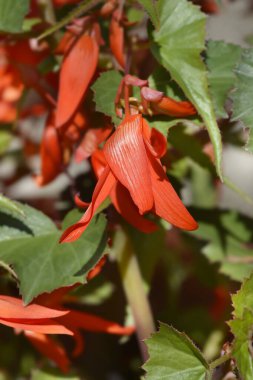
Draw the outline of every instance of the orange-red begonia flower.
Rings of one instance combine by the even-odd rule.
[[[127,189],[134,203],[137,207],[141,215],[151,212],[161,217],[177,227],[187,230],[193,230],[197,228],[197,224],[183,204],[170,183],[162,166],[159,159],[165,150],[164,142],[157,130],[155,134],[159,136],[157,145],[157,138],[152,137],[151,129],[141,115],[136,115],[126,116],[124,121],[120,124],[116,131],[107,141],[103,149],[106,162],[106,166],[99,178],[92,197],[92,201],[82,218],[75,224],[67,229],[63,234],[61,238],[61,242],[70,242],[78,239],[87,227],[95,212],[100,205],[110,194],[117,182]]]
[[[63,346],[46,335],[50,334],[58,334],[73,335],[76,345],[72,355],[78,356],[83,350],[83,339],[80,330],[87,330],[95,332],[102,332],[119,335],[131,335],[134,331],[134,327],[125,327],[111,321],[80,311],[63,309],[64,296],[73,287],[65,287],[57,290],[50,294],[43,294],[37,298],[35,302],[27,306],[23,305],[22,300],[13,297],[5,296],[0,296],[0,323],[13,328],[18,332],[23,331],[25,335],[36,349],[51,360],[55,362],[62,371],[68,371],[70,362]],[[91,277],[97,274],[104,262],[100,262],[98,267]]]

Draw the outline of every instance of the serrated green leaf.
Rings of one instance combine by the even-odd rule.
[[[33,298],[42,293],[46,292],[50,292],[57,288],[64,286],[68,286],[78,282],[83,283],[86,281],[86,275],[94,266],[101,257],[104,251],[106,244],[106,238],[105,233],[106,221],[104,216],[100,215],[94,218],[85,232],[76,242],[72,243],[59,244],[59,239],[62,232],[57,229],[50,219],[40,212],[28,206],[19,204],[25,216],[21,217],[13,214],[0,213],[0,260],[13,268],[20,282],[20,290],[25,303],[29,303]],[[64,228],[80,218],[80,213],[75,210],[68,215],[64,224]]]
[[[250,136],[246,148],[248,151],[253,152],[253,139],[252,135],[253,121],[253,109],[252,105],[253,89],[253,49],[245,49],[241,56],[241,60],[235,71],[237,79],[235,85],[235,90],[232,96],[233,104],[233,121],[239,120],[243,122],[245,126],[250,129]]]
[[[250,353],[250,349],[252,346],[252,336],[253,316],[252,312],[248,310],[244,309],[244,312],[241,319],[237,319],[233,320],[228,323],[231,328],[231,330],[235,337],[235,340],[233,346],[233,351],[232,355],[236,360],[236,364],[243,379],[244,380],[252,380],[253,376],[253,363],[252,354]]]
[[[165,324],[161,324],[159,332],[154,334],[153,336],[146,341],[150,357],[144,366],[144,368],[147,372],[146,380],[204,380],[208,372],[208,365],[201,353],[185,334],[179,332],[173,328]]]
[[[233,88],[236,77],[234,71],[235,68],[240,58],[242,50],[240,46],[232,44],[229,44],[223,41],[209,41],[207,45],[207,49],[206,53],[207,57],[207,64],[209,71],[208,75],[211,93],[214,105],[217,118],[226,118],[228,117],[227,113],[224,108],[224,106],[228,96],[228,92]]]
[[[10,33],[17,33],[22,32],[22,26],[24,18],[29,10],[29,6],[30,0],[0,0],[0,31]]]
[[[232,355],[236,360],[236,364],[243,379],[246,380],[251,380],[253,377],[253,370],[252,347],[253,325],[253,299],[252,295],[253,283],[253,277],[251,274],[251,277],[245,281],[238,292],[232,296],[232,300],[234,309],[233,313],[234,319],[228,322],[228,323],[235,338],[233,345],[233,350]]]
[[[155,56],[158,60],[169,72],[173,80],[175,80],[182,89],[187,97],[195,106],[201,116],[208,131],[215,151],[216,168],[218,175],[222,178],[221,160],[222,154],[222,147],[221,138],[208,88],[207,72],[204,64],[201,58],[201,54],[205,47],[205,24],[206,16],[195,6],[186,0],[160,0],[154,4],[151,0],[145,1],[144,5],[148,11],[147,2],[149,7],[154,6],[158,13],[159,25],[153,33],[155,44],[153,51]]]
[[[91,87],[94,93],[94,100],[96,104],[96,110],[103,113],[108,116],[110,116],[115,124],[119,124],[121,120],[116,116],[115,111],[115,99],[120,82],[122,78],[121,74],[115,70],[111,70],[101,74],[92,87]]]

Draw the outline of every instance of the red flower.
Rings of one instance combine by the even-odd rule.
[[[119,64],[123,69],[125,68],[125,64],[124,43],[124,29],[121,23],[122,17],[122,12],[118,10],[117,10],[113,12],[110,24],[109,35],[110,48],[115,58]]]
[[[152,212],[166,220],[170,223],[180,228],[188,230],[193,230],[197,228],[197,224],[186,209],[170,183],[162,166],[159,159],[165,151],[165,142],[158,131],[152,134],[148,125],[141,115],[132,115],[125,118],[116,131],[108,140],[105,145],[103,150],[106,162],[106,166],[99,179],[93,194],[92,201],[84,215],[76,224],[68,228],[61,237],[61,241],[68,242],[76,240],[84,232],[98,207],[110,194],[114,186],[119,182],[129,193],[140,214],[142,215],[148,212]]]
[[[73,335],[76,345],[73,354],[75,356],[79,355],[83,350],[83,339],[80,330],[87,330],[95,332],[103,332],[111,334],[124,335],[131,335],[134,331],[134,327],[124,327],[114,322],[80,311],[61,309],[65,294],[73,287],[65,287],[57,290],[50,294],[43,294],[36,299],[36,303],[33,303],[27,306],[23,305],[22,300],[12,297],[4,296],[0,296],[0,323],[13,328],[18,332],[22,330],[26,336],[36,349],[56,363],[63,372],[68,371],[70,362],[63,346],[46,335],[50,334],[62,334]],[[103,262],[93,269],[99,271]],[[91,277],[95,275],[97,273],[92,273]]]

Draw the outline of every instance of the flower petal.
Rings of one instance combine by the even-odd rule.
[[[97,67],[99,48],[95,40],[88,35],[82,34],[77,40],[65,57],[61,68],[59,94],[56,113],[56,126],[59,127],[65,124],[72,116],[78,107],[84,96]]]
[[[129,190],[130,194],[140,213],[142,214],[152,209],[154,200],[153,197],[150,177],[148,167],[148,163],[146,151],[143,138],[142,127],[142,115],[135,115],[127,118],[122,122],[116,131],[107,141],[103,149],[106,160],[116,178]]]
[[[117,182],[117,183],[112,190],[110,194],[111,199],[114,206],[119,214],[129,223],[139,230],[145,233],[151,233],[157,229],[157,225],[151,221],[141,216],[136,205],[134,203],[128,191],[124,186]]]
[[[88,226],[89,223],[95,213],[96,210],[107,197],[116,181],[116,180],[109,167],[107,166],[104,170],[101,176],[98,181],[92,196],[92,201],[90,205],[83,216],[78,222],[71,226],[66,230],[64,232],[61,237],[60,242],[72,242],[78,239]]]
[[[156,114],[163,114],[175,117],[182,117],[194,115],[196,114],[196,110],[192,104],[190,102],[186,101],[177,101],[169,97],[164,96],[160,102],[156,103],[152,103],[152,107]]]
[[[0,295],[0,317],[8,319],[26,319],[33,320],[52,318],[56,318],[67,314],[69,312],[66,310],[57,310],[36,304],[31,304],[27,306],[24,306],[22,300],[14,297]]]
[[[104,332],[112,334],[123,335],[130,335],[136,330],[132,327],[125,327],[111,321],[109,321],[91,314],[83,312],[75,311],[72,310],[64,319],[64,323],[71,328],[71,327],[96,332]]]
[[[24,333],[27,338],[36,349],[44,356],[51,360],[65,373],[69,371],[70,363],[64,348],[58,343],[54,340],[47,336],[47,335],[30,331],[25,331]]]
[[[29,323],[25,323],[25,320],[21,321],[17,320],[16,321],[14,320],[0,319],[0,323],[9,327],[15,328],[27,331],[32,331],[44,334],[56,334],[73,335],[73,332],[66,327],[60,324],[59,324],[53,320],[47,319],[43,320],[39,320],[38,319],[37,324]]]
[[[120,14],[118,10],[116,10],[113,14],[111,20],[109,30],[109,37],[110,47],[113,54],[115,58],[119,64],[123,69],[125,68],[125,64],[124,45],[124,29],[121,24],[119,18],[120,18]]]
[[[152,187],[154,196],[154,211],[157,215],[166,220],[177,227],[187,230],[195,230],[198,226],[196,222],[187,210],[180,199],[172,186],[169,181],[164,171],[160,162],[153,155],[150,151],[147,145],[147,151],[149,159],[150,165],[150,171],[152,183]]]
[[[53,180],[54,180],[57,175],[61,172],[63,163],[62,151],[59,139],[58,133],[54,125],[54,116],[52,113],[48,118],[45,129],[43,134],[42,141],[40,149],[41,165],[41,174],[36,177],[36,182],[38,186],[42,186],[47,184]]]

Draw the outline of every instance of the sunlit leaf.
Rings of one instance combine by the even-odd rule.
[[[144,366],[144,368],[147,372],[146,380],[205,380],[208,370],[208,365],[201,353],[185,334],[181,333],[169,326],[164,324],[161,324],[159,332],[154,334],[153,336],[146,341],[148,347],[150,358]]]

